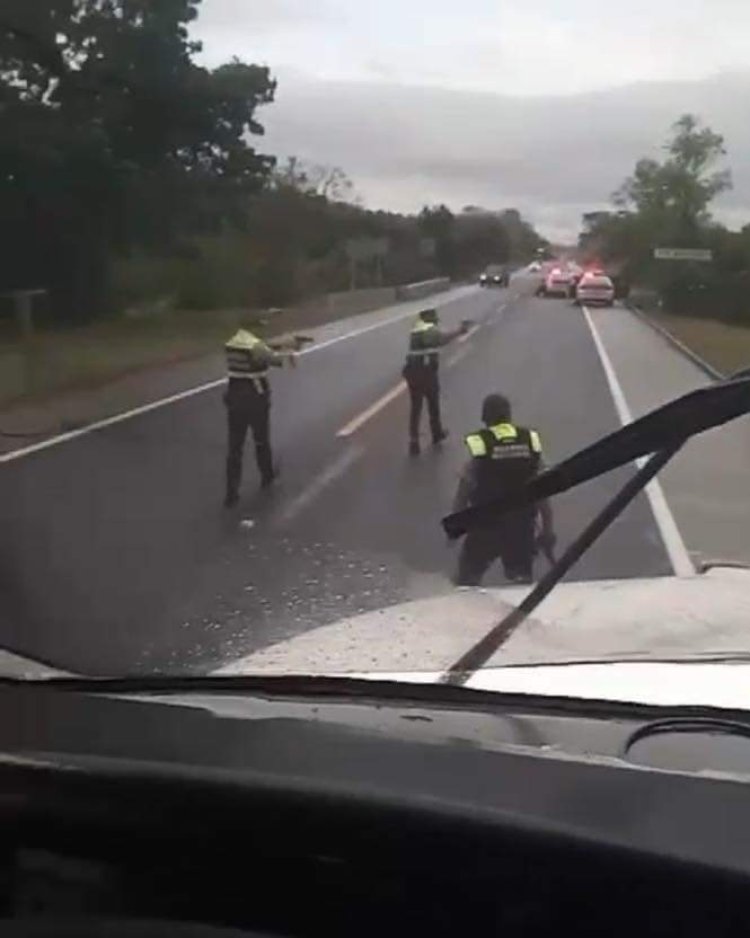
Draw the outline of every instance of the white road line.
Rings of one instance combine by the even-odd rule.
[[[406,383],[402,381],[385,394],[364,411],[348,423],[348,424],[338,431],[337,436],[341,438],[347,438],[353,434],[390,403],[406,391],[407,387]]]
[[[301,493],[291,500],[281,512],[275,522],[276,526],[287,525],[296,520],[298,516],[323,494],[325,490],[337,481],[361,458],[365,451],[362,446],[354,446],[346,449],[328,466],[317,475],[305,488]]]
[[[222,378],[190,389],[96,422],[87,425],[81,428],[58,435],[28,446],[0,455],[0,464],[9,462],[48,448],[64,443],[117,424],[132,418],[155,410],[218,387],[226,383],[226,379]]]
[[[360,336],[393,323],[415,317],[417,314],[413,309],[408,312],[400,313],[385,320],[380,321],[364,328],[337,336],[323,342],[313,344],[297,353],[301,356],[325,349],[346,340]]]
[[[465,333],[458,338],[457,341],[460,344],[466,343],[474,334],[482,328],[482,324],[478,324],[473,326]]]
[[[473,346],[465,345],[456,351],[446,363],[446,368],[452,368],[465,358],[469,354],[473,351]]]
[[[34,444],[18,449],[0,455],[0,464],[11,462],[63,443],[68,442],[106,428],[221,386],[227,381],[224,377],[149,403],[105,419],[94,422],[78,429],[51,437]],[[300,351],[300,356],[323,350],[344,341],[361,336],[375,330],[415,316],[414,301],[409,301],[411,305],[409,310],[370,325],[361,329],[355,330],[314,345]]]
[[[400,382],[336,433],[339,438],[347,438],[353,434],[394,400],[407,390],[406,382]],[[472,350],[471,346],[464,344],[445,364],[445,368],[451,368],[463,359]],[[475,326],[466,333],[458,338],[457,343],[465,343],[481,328],[481,324]]]
[[[677,576],[691,576],[695,574],[695,568],[678,528],[661,486],[656,478],[646,486],[645,491],[672,566]],[[610,358],[587,307],[581,307],[589,328],[605,374],[618,416],[623,425],[633,422],[633,417]],[[636,461],[640,467],[647,461],[644,457]]]

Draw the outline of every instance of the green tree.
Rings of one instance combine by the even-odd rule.
[[[579,245],[585,256],[598,258],[623,271],[628,279],[669,292],[680,291],[679,280],[706,278],[709,270],[691,271],[654,261],[653,250],[659,246],[710,247],[720,243],[720,253],[728,258],[726,263],[737,265],[736,254],[719,234],[720,228],[712,222],[709,207],[714,198],[731,187],[731,174],[719,164],[725,155],[723,138],[691,115],[684,115],[672,127],[672,133],[664,148],[666,156],[662,162],[648,157],[638,161],[633,173],[613,195],[616,211],[591,212],[584,215]]]
[[[422,238],[431,240],[435,245],[434,257],[438,273],[444,276],[453,276],[455,272],[455,244],[456,220],[452,212],[444,204],[433,207],[425,206],[418,217],[417,221]]]
[[[639,159],[633,174],[616,193],[614,199],[616,204],[650,217],[654,224],[669,229],[671,233],[688,237],[710,222],[708,207],[714,198],[731,187],[731,173],[726,169],[716,169],[716,165],[725,154],[723,137],[707,127],[703,127],[695,116],[686,113],[673,126],[671,139],[666,145],[667,159],[661,163],[652,159]]]
[[[457,267],[462,275],[472,275],[490,264],[501,264],[511,260],[512,246],[511,239],[506,227],[496,213],[468,206],[457,219],[456,230],[456,249]]]
[[[0,209],[12,222],[13,244],[0,260],[0,289],[31,285],[50,288],[58,312],[68,318],[95,314],[103,303],[108,260],[113,251],[140,245],[165,245],[194,231],[216,230],[230,220],[241,220],[243,201],[262,187],[274,162],[251,148],[247,135],[263,133],[254,115],[259,106],[272,100],[275,87],[267,69],[234,61],[210,72],[192,61],[200,46],[188,38],[188,27],[197,15],[201,0],[51,0],[43,4],[5,0],[0,17]]]

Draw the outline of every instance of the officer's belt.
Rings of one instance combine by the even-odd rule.
[[[436,350],[437,351],[421,352],[415,352],[411,351],[407,353],[407,361],[415,361],[419,363],[420,359],[423,364],[429,364],[429,360],[434,356],[439,359],[440,352]]]
[[[268,372],[236,372],[230,370],[228,374],[229,380],[247,380],[252,381],[255,392],[260,395],[264,395],[266,393],[268,386],[267,378]]]

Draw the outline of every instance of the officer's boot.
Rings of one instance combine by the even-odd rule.
[[[224,501],[224,507],[229,508],[234,507],[239,501],[239,490],[241,478],[241,454],[231,453],[227,459],[226,474],[226,493]]]
[[[256,447],[256,459],[261,478],[261,484],[262,488],[269,488],[279,476],[278,467],[274,466],[271,449],[268,444],[258,444]]]

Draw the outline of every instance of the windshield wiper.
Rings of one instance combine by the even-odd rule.
[[[750,368],[720,383],[694,391],[661,407],[582,450],[556,466],[545,471],[526,484],[482,505],[474,506],[443,518],[443,527],[452,540],[476,529],[490,527],[506,513],[568,490],[644,456],[649,456],[648,460],[589,524],[522,602],[446,671],[440,682],[455,685],[464,684],[474,672],[483,666],[516,629],[538,606],[589,548],[679,450],[690,437],[728,422],[750,412]]]
[[[750,411],[750,370],[741,372],[724,382],[694,391],[674,400],[598,441],[555,466],[541,473],[526,485],[480,505],[473,506],[445,517],[442,523],[448,536],[455,539],[476,528],[491,526],[504,513],[566,491],[603,474],[647,455],[670,449],[678,450],[688,438],[742,416]]]

